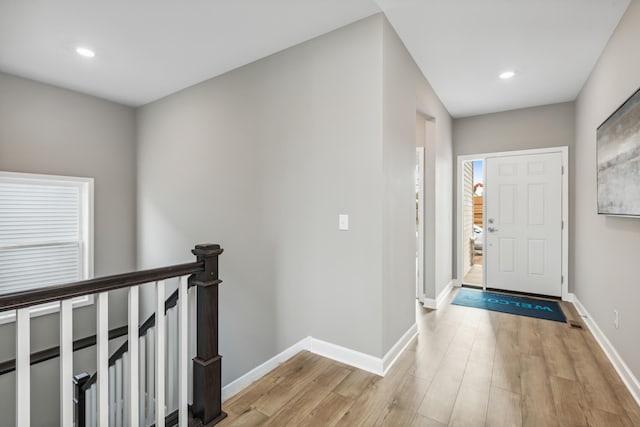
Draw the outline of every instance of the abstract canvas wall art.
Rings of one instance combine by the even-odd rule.
[[[597,192],[598,214],[628,216],[640,216],[640,90],[638,90],[597,129]]]

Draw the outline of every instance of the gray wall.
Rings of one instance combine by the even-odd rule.
[[[563,146],[569,146],[569,186],[570,240],[573,235],[574,226],[572,218],[574,185],[574,149],[575,131],[574,102],[569,102],[508,111],[458,119],[453,119],[453,150],[455,163],[453,181],[454,185],[453,206],[453,211],[457,216],[457,190],[458,186],[457,157],[461,155],[466,155]],[[457,271],[457,248],[459,243],[457,233],[457,221],[453,229],[454,240],[453,253],[455,277],[461,280]],[[573,262],[570,250],[570,269]],[[572,282],[570,273],[570,280],[569,285],[571,290]]]
[[[414,322],[414,287],[413,180],[416,109],[441,120],[442,146],[449,149],[447,179],[450,186],[450,117],[382,15],[376,15],[175,94],[139,109],[138,188],[138,258],[142,267],[187,261],[192,244],[206,240],[221,243],[226,250],[221,259],[221,353],[226,355],[223,376],[226,384],[308,335],[375,356],[380,358]],[[350,231],[337,231],[337,215],[350,214]],[[450,281],[450,244],[445,269]],[[151,293],[146,291],[144,299],[150,301]]]
[[[451,211],[451,121],[449,115],[388,21],[384,17],[383,22],[383,212],[383,354],[387,352],[398,339],[415,321],[415,185],[414,181],[415,151],[418,136],[424,137],[423,144],[428,145],[425,155],[425,173],[431,177],[425,181],[425,243],[430,249],[425,251],[425,294],[431,299],[451,281]],[[431,117],[439,132],[436,138],[426,139],[426,122],[417,118],[417,113],[422,117]],[[444,231],[435,226],[438,220]]]
[[[220,341],[225,385],[308,335],[373,355],[380,356],[382,221],[382,143],[380,119],[382,113],[381,16],[374,16],[174,94],[139,110],[138,187],[138,234],[140,267],[147,267],[191,260],[189,250],[198,242],[219,242],[225,250],[220,259],[221,280]],[[338,217],[342,213],[350,214],[350,231],[338,231]]]
[[[596,204],[596,128],[640,86],[640,57],[637,53],[640,36],[640,2],[632,1],[576,101],[576,136],[575,155],[576,159],[575,226],[573,251],[575,259],[575,267],[572,272],[575,293],[637,378],[640,378],[640,341],[637,336],[640,323],[640,312],[637,308],[637,300],[640,296],[637,267],[640,237],[640,219],[598,216]],[[613,309],[618,309],[621,316],[620,329],[615,329],[613,325]]]
[[[135,270],[135,113],[133,109],[106,101],[6,74],[0,72],[0,170],[18,172],[89,177],[95,178],[95,247],[94,268],[96,276]],[[58,361],[54,360],[33,368],[32,373],[32,390],[33,411],[38,411],[38,417],[32,417],[33,425],[51,425],[58,416],[58,402],[50,397],[58,395]],[[34,351],[57,345],[59,335],[57,314],[32,318],[31,345]],[[14,409],[14,375],[0,376],[0,425],[13,425]],[[95,312],[92,305],[74,310],[74,339],[95,334]],[[110,294],[110,327],[126,325],[126,295],[120,292]],[[14,324],[0,325],[0,360],[12,359],[15,354]],[[93,372],[95,349],[76,353],[74,371],[79,372],[86,370]]]
[[[463,118],[453,120],[454,156],[483,153],[544,148],[560,146],[571,146],[574,139],[574,102],[562,103],[521,109]]]

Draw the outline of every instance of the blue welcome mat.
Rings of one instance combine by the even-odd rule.
[[[558,302],[518,296],[461,288],[452,302],[453,304],[472,307],[501,312],[525,316],[550,320],[561,322],[567,322]]]

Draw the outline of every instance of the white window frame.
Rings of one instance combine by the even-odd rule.
[[[82,254],[81,263],[81,276],[79,280],[93,279],[94,273],[94,178],[61,176],[25,173],[7,172],[0,171],[0,181],[9,182],[39,184],[49,184],[53,183],[66,185],[76,186],[80,189],[81,221],[80,237]],[[30,311],[31,317],[39,316],[59,312],[60,302],[51,302],[32,307]],[[73,308],[93,304],[93,295],[87,295],[73,299]],[[0,313],[0,325],[15,322],[15,309]]]

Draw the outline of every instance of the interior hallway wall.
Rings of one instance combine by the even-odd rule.
[[[592,72],[576,101],[575,189],[574,242],[573,248],[575,264],[571,274],[574,278],[573,291],[636,377],[640,379],[640,341],[637,336],[640,323],[640,312],[637,308],[637,301],[640,297],[640,288],[637,268],[640,238],[640,219],[614,217],[597,215],[596,182],[596,128],[640,87],[640,57],[637,53],[638,43],[640,39],[640,2],[632,1]],[[613,309],[619,310],[621,319],[619,330],[613,326]]]
[[[389,22],[383,18],[383,166],[385,177],[383,240],[383,355],[415,321],[413,308],[415,299],[415,188],[414,180],[415,152],[418,135],[424,135],[425,157],[425,210],[424,214],[425,244],[424,291],[425,297],[434,299],[452,280],[451,239],[451,182],[452,170],[451,119],[447,111],[413,60],[406,48]]]
[[[0,72],[0,171],[87,177],[94,177],[94,274],[98,276],[132,271],[136,268],[135,141],[135,112],[132,108],[79,93]],[[34,366],[32,372],[32,402],[39,402],[33,406],[32,426],[49,426],[58,419],[59,407],[57,400],[51,397],[59,394],[58,361],[54,360]],[[31,352],[59,345],[58,314],[33,317],[31,324]],[[0,375],[0,425],[12,425],[15,409],[14,374]],[[95,334],[95,309],[92,305],[74,309],[74,340]],[[111,328],[127,324],[127,302],[126,291],[110,292],[109,323]],[[0,325],[0,361],[15,358],[15,323]],[[74,372],[95,372],[95,348],[75,352]]]
[[[139,109],[138,185],[139,257],[141,268],[189,260],[192,244],[205,240],[220,243],[226,249],[221,258],[221,352],[225,355],[224,380],[226,384],[308,335],[377,357],[382,356],[414,322],[414,208],[413,181],[416,109],[438,119],[441,162],[432,157],[443,172],[443,203],[430,202],[443,210],[444,229],[450,229],[451,130],[450,117],[382,15],[376,15],[185,90]],[[451,278],[450,235],[442,231],[444,261],[440,274]],[[338,231],[337,218],[340,213],[350,214],[350,231]]]
[[[223,382],[227,384],[308,335],[378,357],[381,351],[382,179],[382,76],[381,19],[379,15],[358,22],[194,86],[139,109],[138,183],[139,261],[142,268],[192,260],[190,249],[198,242],[220,243],[225,251],[220,258],[220,351],[223,356]],[[338,214],[350,214],[350,231],[338,231]]]
[[[571,215],[574,210],[573,198],[574,188],[574,178],[575,104],[571,102],[527,108],[457,119],[453,120],[453,153],[456,166],[458,156],[465,155],[566,146],[569,147],[569,179],[570,247],[572,247],[572,238],[574,227]],[[461,280],[462,278],[457,270],[457,250],[459,242],[456,222],[453,228],[453,241],[454,277]],[[454,218],[457,214],[458,171],[455,165],[453,180],[454,189],[453,206]],[[570,292],[572,288],[572,275],[570,273]],[[570,250],[570,270],[573,263]]]

